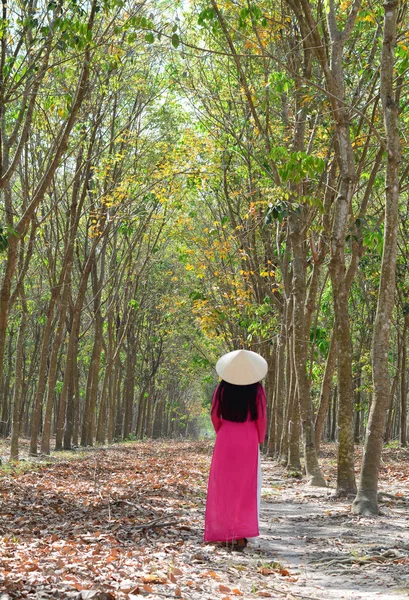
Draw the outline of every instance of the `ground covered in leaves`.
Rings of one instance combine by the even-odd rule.
[[[407,471],[409,453],[398,449],[385,451],[381,486],[382,516],[375,518],[360,518],[350,515],[350,502],[334,500],[333,489],[307,487],[303,480],[291,479],[280,466],[268,459],[263,459],[263,495],[260,538],[252,541],[242,554],[214,545],[203,545],[202,538],[207,477],[212,449],[211,442],[175,442],[159,441],[127,444],[105,449],[57,455],[47,462],[21,463],[15,467],[4,464],[0,479],[0,600],[17,598],[93,600],[125,600],[170,598],[231,600],[235,598],[316,599],[381,599],[407,598],[409,593],[409,505]],[[335,477],[334,448],[325,447],[323,459],[323,469],[331,487]]]

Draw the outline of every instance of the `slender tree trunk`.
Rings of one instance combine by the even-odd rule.
[[[7,260],[0,291],[0,381],[2,381],[4,364],[4,358],[6,342],[7,330],[9,311],[9,303],[11,295],[11,291],[14,274],[17,262],[18,248],[18,239],[14,236],[10,236],[7,256]]]
[[[147,385],[145,381],[139,393],[138,404],[137,421],[135,429],[135,433],[138,440],[143,438],[143,430],[145,410],[146,400]]]
[[[279,457],[282,464],[287,465],[290,440],[290,430],[292,430],[294,411],[294,405],[298,400],[298,395],[295,384],[296,378],[294,368],[293,340],[289,337],[286,346],[287,350],[286,355],[286,393],[285,410],[283,422],[283,427],[280,438]],[[292,328],[288,327],[286,331],[291,332]],[[292,308],[286,312],[291,312],[291,318],[292,316]]]
[[[127,439],[131,433],[132,429],[133,412],[134,398],[135,378],[136,351],[135,332],[133,325],[129,327],[127,335],[127,349],[126,372],[125,379],[124,402],[124,413],[123,438]]]
[[[11,377],[13,366],[13,352],[14,330],[11,326],[8,341],[8,351],[7,356],[8,358],[7,375],[3,383],[3,393],[1,399],[2,405],[1,412],[0,435],[5,438],[9,433],[9,419],[11,412],[10,387]]]
[[[154,414],[155,406],[157,400],[156,396],[154,392],[154,385],[151,381],[149,388],[149,395],[147,400],[146,423],[146,434],[147,438],[152,438],[153,424],[153,418]]]
[[[394,300],[396,265],[398,218],[398,207],[400,190],[399,181],[399,166],[401,158],[401,148],[399,134],[399,106],[394,89],[394,69],[395,59],[394,52],[396,41],[396,29],[399,7],[399,0],[387,0],[384,4],[384,25],[381,64],[381,79],[380,92],[384,116],[387,144],[387,155],[385,195],[385,216],[384,239],[378,301],[374,329],[372,349],[373,382],[374,394],[368,421],[358,493],[351,508],[355,514],[366,515],[378,515],[378,502],[377,495],[380,461],[390,389],[388,366],[388,354],[391,322]]]
[[[108,404],[109,405],[108,412],[107,437],[108,443],[112,443],[116,437],[115,430],[115,409],[117,405],[118,393],[118,389],[120,385],[119,368],[120,359],[118,354],[115,359],[112,370],[112,375],[110,379],[109,395]]]
[[[115,429],[115,434],[114,436],[116,440],[120,440],[122,438],[123,426],[124,415],[123,415],[125,387],[125,384],[122,385],[122,366],[119,361],[118,368],[119,366],[117,390],[115,391],[116,395],[116,406]]]
[[[389,404],[387,412],[387,420],[384,437],[384,442],[388,443],[391,437],[392,433],[392,429],[396,413],[395,404],[396,404],[395,399],[396,391],[398,384],[401,368],[402,349],[399,340],[398,342],[398,360],[397,371],[393,380],[392,387],[391,387]]]
[[[50,440],[51,434],[52,414],[55,397],[55,389],[57,380],[58,358],[59,351],[63,340],[64,330],[70,283],[67,281],[64,285],[62,296],[59,308],[59,316],[56,331],[51,349],[46,402],[44,413],[44,419],[41,446],[41,453],[46,454],[50,454]]]
[[[400,441],[401,447],[406,447],[407,443],[407,411],[406,388],[406,318],[403,332],[402,337],[403,338],[402,345],[402,353],[401,376],[400,398],[401,402],[400,429]]]
[[[330,434],[330,441],[335,442],[337,439],[336,430],[337,432],[337,425],[338,403],[338,386],[336,385],[333,392],[332,401],[332,418]]]
[[[80,318],[80,311],[74,306],[71,328],[69,336],[63,383],[58,410],[56,422],[56,433],[55,450],[63,450],[64,423],[65,424],[69,388],[71,385],[73,374],[74,357],[76,342],[79,334]]]
[[[77,361],[77,350],[78,344],[74,344],[73,351],[73,364],[70,379],[68,383],[67,398],[67,402],[66,419],[63,438],[63,450],[70,450],[72,446],[72,439],[74,424],[75,398],[74,378],[77,370],[74,365]]]
[[[144,397],[143,402],[142,423],[141,434],[141,438],[140,438],[142,441],[147,434],[147,430],[148,416],[150,398],[149,395],[149,387],[147,392]]]
[[[360,439],[360,433],[362,406],[361,407],[362,401],[362,392],[361,388],[362,384],[362,367],[360,363],[358,367],[357,384],[355,394],[355,413],[354,436],[354,442],[359,445]]]
[[[321,387],[320,399],[320,403],[317,415],[315,421],[315,445],[318,453],[321,444],[323,428],[329,405],[333,379],[336,363],[336,353],[335,330],[333,330],[325,369]]]
[[[277,345],[277,360],[275,400],[274,421],[274,456],[278,456],[283,424],[284,401],[285,395],[285,375],[286,353],[286,333],[287,335],[286,301],[283,299],[283,310],[281,316],[281,322],[280,333]]]
[[[57,420],[56,435],[56,450],[62,450],[63,437],[67,400],[67,395],[70,378],[72,377],[74,358],[75,347],[79,333],[81,316],[81,312],[85,297],[89,275],[91,271],[92,265],[95,258],[95,251],[99,240],[95,239],[92,246],[91,251],[83,270],[78,288],[78,292],[73,311],[72,325],[68,343],[67,356],[64,375],[63,388],[61,394],[60,402]]]
[[[106,439],[106,435],[107,413],[107,400],[108,390],[111,378],[111,370],[106,367],[105,370],[102,384],[100,405],[99,408],[97,424],[96,435],[96,442],[99,444],[104,444]]]
[[[98,270],[96,261],[93,261],[91,272],[92,278],[92,285],[94,300],[94,315],[95,319],[94,342],[94,346],[92,354],[92,360],[89,368],[90,372],[90,382],[89,393],[86,404],[86,420],[84,415],[82,440],[84,444],[92,446],[94,441],[95,421],[95,417],[98,393],[99,385],[99,374],[103,341],[103,328],[104,320],[101,309],[102,295],[102,288],[105,271],[105,265],[106,245],[105,243],[100,254],[101,262],[100,274],[98,278]]]
[[[293,283],[294,305],[293,309],[294,337],[293,353],[298,392],[298,397],[303,439],[305,465],[308,484],[316,486],[327,486],[321,473],[315,448],[314,429],[312,419],[312,409],[310,395],[310,383],[307,373],[307,364],[309,340],[309,330],[306,331],[305,299],[306,281],[306,267],[305,244],[303,240],[303,231],[299,229],[298,216],[291,216],[290,220],[291,234],[291,242],[293,250]]]
[[[54,314],[57,290],[53,288],[51,295],[51,299],[48,307],[46,321],[44,329],[39,369],[37,389],[34,402],[31,427],[30,455],[37,456],[37,447],[39,431],[41,419],[41,413],[43,398],[46,386],[47,360],[49,356],[50,348],[50,344]]]
[[[11,441],[10,459],[17,461],[19,456],[19,452],[20,418],[20,412],[23,387],[23,352],[25,331],[27,323],[27,305],[23,290],[21,297],[22,304],[20,325],[18,333],[17,342],[15,366],[15,376],[13,402],[13,415]]]
[[[75,360],[73,367],[74,371],[73,373],[74,395],[74,416],[73,421],[72,444],[75,448],[79,446],[79,433],[80,411],[80,406],[79,373],[77,360]],[[78,345],[75,349],[75,357],[79,356],[78,355]]]
[[[301,471],[300,452],[300,425],[299,406],[297,401],[298,393],[295,378],[293,378],[291,387],[292,391],[291,404],[289,408],[290,416],[288,423],[288,458],[286,466],[288,470],[300,472]]]
[[[112,391],[112,373],[114,358],[113,354],[114,342],[114,331],[113,314],[110,312],[107,319],[107,330],[108,338],[107,351],[105,359],[105,368],[102,385],[100,406],[97,425],[96,440],[99,443],[105,443],[105,439],[107,434],[109,439],[108,443],[112,443],[113,431],[112,427],[114,411],[111,408],[111,403],[110,401],[113,395],[109,393]]]
[[[263,452],[268,454],[269,450],[269,439],[270,431],[274,429],[273,421],[274,417],[272,408],[273,406],[276,383],[276,346],[274,343],[270,348],[270,353],[268,359],[268,370],[265,383],[266,398],[267,402],[267,434],[263,446]],[[163,418],[164,409],[162,409],[162,422]],[[162,435],[162,424],[161,427],[161,431],[160,435]]]

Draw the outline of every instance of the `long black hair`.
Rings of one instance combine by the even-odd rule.
[[[226,420],[237,422],[245,422],[250,415],[250,421],[255,421],[258,417],[258,413],[256,400],[259,383],[247,385],[235,385],[222,380],[217,389],[216,393],[216,397],[213,410],[217,409],[217,416]]]

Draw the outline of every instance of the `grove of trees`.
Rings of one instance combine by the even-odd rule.
[[[2,5],[0,55],[0,435],[11,436],[11,459],[18,459],[20,437],[30,437],[30,454],[134,438],[201,434],[216,378],[213,367],[219,354],[241,346],[261,353],[270,364],[266,383],[270,420],[265,452],[283,462],[290,471],[300,471],[302,459],[310,485],[325,485],[318,460],[322,439],[338,443],[337,495],[354,495],[353,511],[376,515],[378,476],[383,443],[407,444],[407,340],[409,320],[408,242],[409,211],[407,147],[409,115],[409,18],[406,0],[258,0],[192,0],[188,2],[113,0],[14,1]],[[356,483],[354,447],[364,442],[361,475]]]

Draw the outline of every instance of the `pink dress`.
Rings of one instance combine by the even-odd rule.
[[[213,397],[212,408],[212,421],[217,435],[213,455],[209,478],[206,509],[204,541],[228,541],[245,537],[255,537],[259,535],[258,517],[257,484],[259,453],[259,443],[263,442],[266,430],[266,401],[264,389],[260,384],[257,394],[258,419],[256,421],[234,422],[222,419],[217,416],[216,397],[216,391]]]

